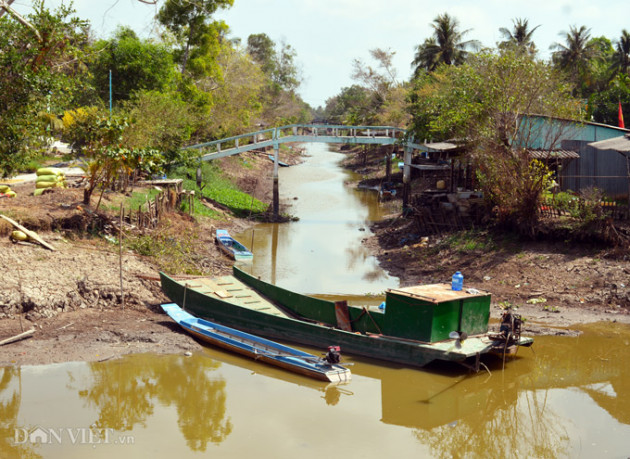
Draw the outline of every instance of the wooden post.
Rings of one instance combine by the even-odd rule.
[[[121,301],[122,309],[125,310],[125,303],[123,281],[123,268],[122,253],[123,231],[122,227],[123,223],[123,218],[124,210],[121,202],[120,214],[119,229],[119,257],[120,279],[121,297]]]
[[[274,148],[274,158],[273,181],[273,216],[275,222],[279,219],[279,178],[278,174],[279,164],[279,145],[275,143]]]
[[[405,147],[404,152],[403,185],[403,204],[402,202],[403,210],[403,214],[408,206],[410,196],[410,183],[412,155],[412,149],[409,147]]]

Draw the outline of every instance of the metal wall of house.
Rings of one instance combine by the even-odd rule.
[[[629,131],[617,127],[595,123],[577,123],[572,121],[556,119],[544,117],[524,117],[521,127],[527,148],[542,149],[554,149],[561,148],[562,141],[573,140],[588,142],[593,142],[612,138],[622,136]]]
[[[628,197],[628,183],[626,157],[613,150],[599,150],[587,145],[589,141],[564,140],[561,148],[577,151],[581,158],[565,163],[560,173],[560,182],[561,190],[578,192],[590,187],[595,187],[602,190],[607,197],[623,199]]]

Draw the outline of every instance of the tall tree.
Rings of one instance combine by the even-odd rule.
[[[76,78],[82,71],[82,47],[86,39],[85,22],[71,17],[74,12],[70,7],[62,6],[53,12],[43,7],[43,1],[34,1],[34,12],[23,19],[31,26],[26,26],[12,15],[7,15],[0,18],[0,174],[6,175],[14,173],[25,163],[43,132],[38,130],[37,113],[54,110],[56,106],[62,106],[72,96],[77,86]]]
[[[630,75],[630,33],[624,29],[619,39],[615,43],[615,49],[613,57],[613,70],[617,73],[621,73],[626,75]]]
[[[532,34],[541,26],[539,25],[530,30],[528,19],[517,18],[512,20],[513,24],[512,30],[503,27],[499,29],[499,31],[505,40],[499,43],[499,49],[512,48],[526,52],[533,56],[537,51],[535,44],[532,39]]]
[[[107,100],[109,88],[109,77],[111,72],[113,87],[113,97],[114,101],[128,100],[135,91],[165,90],[173,82],[175,70],[172,53],[165,45],[156,43],[150,40],[139,39],[134,31],[128,28],[119,28],[111,40],[102,40],[96,43],[93,62],[89,66],[94,76],[94,84],[103,100]]]
[[[584,26],[577,28],[577,26],[571,26],[568,32],[562,32],[561,34],[565,39],[565,43],[555,43],[550,46],[550,49],[555,50],[552,55],[553,62],[560,68],[567,72],[570,80],[575,84],[577,92],[581,93],[581,83],[588,71],[590,61],[598,55],[597,43],[591,40],[590,30]]]
[[[182,46],[179,55],[182,75],[186,72],[193,48],[204,49],[208,55],[208,47],[218,42],[218,34],[223,28],[219,22],[211,21],[211,17],[219,8],[227,8],[233,5],[234,0],[166,0],[158,13],[158,20],[174,34]]]
[[[425,40],[423,44],[417,46],[415,57],[412,64],[416,69],[416,74],[421,70],[434,71],[440,64],[453,65],[460,65],[465,61],[470,49],[477,50],[480,45],[478,41],[474,40],[463,41],[464,36],[469,33],[471,29],[460,31],[458,20],[445,13],[436,17],[431,25],[433,29],[433,36]]]

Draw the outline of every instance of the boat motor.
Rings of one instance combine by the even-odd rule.
[[[329,346],[328,351],[325,355],[324,360],[328,363],[332,365],[333,364],[338,364],[340,361],[341,357],[340,350],[340,346]]]
[[[506,341],[517,342],[520,340],[521,330],[523,321],[520,314],[515,314],[509,310],[504,312],[502,316],[500,328],[500,332],[506,340]]]

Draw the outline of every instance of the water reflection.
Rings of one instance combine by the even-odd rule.
[[[22,425],[17,421],[22,400],[21,381],[21,368],[12,366],[2,368],[2,376],[0,379],[0,449],[1,457],[11,459],[31,458],[33,459],[43,457],[34,451],[32,445],[26,444],[21,442],[21,437],[16,443],[16,428],[21,432],[29,431],[30,427]]]
[[[85,402],[87,406],[96,408],[99,417],[92,425],[99,429],[113,429],[119,432],[130,431],[137,425],[146,426],[146,421],[153,413],[156,400],[165,406],[175,406],[177,413],[177,423],[190,449],[194,451],[205,451],[209,441],[218,445],[233,431],[231,421],[226,415],[226,383],[223,378],[215,377],[212,373],[219,368],[220,364],[210,359],[190,359],[181,357],[166,359],[148,355],[134,355],[126,359],[107,363],[89,363],[92,381],[87,388],[78,388],[79,395]]]
[[[486,360],[492,373],[464,374],[457,367],[436,365],[422,371],[362,359],[346,358],[354,375],[350,385],[333,386],[209,347],[191,357],[139,355],[107,362],[36,367],[5,367],[0,376],[0,457],[69,457],[67,447],[56,454],[53,445],[36,446],[14,442],[14,429],[88,427],[133,433],[137,443],[130,448],[102,449],[106,456],[137,457],[156,450],[156,457],[186,456],[213,449],[222,457],[243,457],[257,453],[258,449],[276,453],[278,432],[288,432],[281,456],[304,455],[304,445],[309,444],[310,457],[332,454],[351,437],[353,455],[371,457],[386,453],[386,446],[394,444],[403,458],[413,455],[507,457],[622,457],[628,453],[630,382],[630,326],[611,325],[588,327],[580,338],[537,337],[535,353],[526,348],[502,370],[501,360]],[[84,450],[76,450],[79,458]]]

